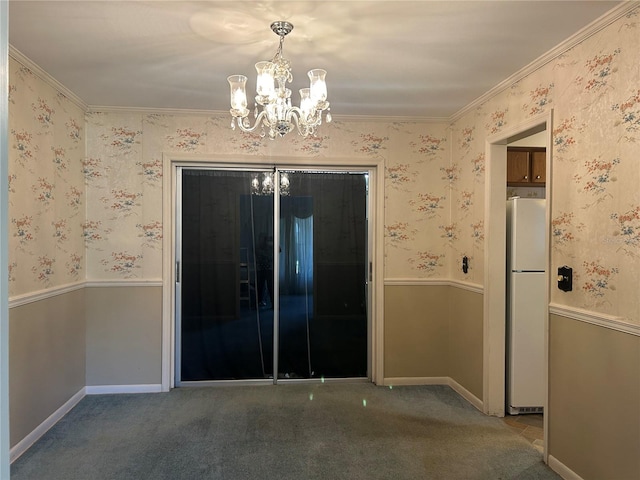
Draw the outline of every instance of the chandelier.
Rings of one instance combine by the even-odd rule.
[[[248,117],[250,112],[247,108],[246,83],[247,77],[243,75],[229,75],[231,108],[230,112],[232,116],[231,128],[235,129],[236,123],[243,132],[253,132],[260,126],[262,138],[268,133],[269,138],[274,139],[277,135],[283,136],[295,129],[302,136],[314,135],[318,126],[322,123],[322,112],[326,110],[326,123],[331,122],[325,77],[327,71],[320,69],[309,70],[310,87],[300,89],[300,107],[291,105],[291,90],[285,86],[293,80],[290,62],[282,57],[282,49],[285,36],[292,31],[294,25],[285,21],[278,21],[271,24],[271,30],[280,37],[278,50],[271,61],[259,61],[255,66],[257,73],[256,92],[254,113],[255,123],[251,127]]]
[[[272,195],[274,192],[274,173],[270,172],[266,172],[262,173],[257,173],[253,175],[251,182],[251,195]],[[290,183],[288,175],[286,172],[280,172],[280,188],[279,190],[280,196],[289,196],[289,189]]]

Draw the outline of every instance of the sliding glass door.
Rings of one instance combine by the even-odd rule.
[[[288,172],[290,196],[280,196],[279,228],[280,238],[279,267],[278,378],[312,378],[367,377],[367,175],[363,173],[349,173],[298,171]]]
[[[263,294],[258,292],[258,278],[262,279],[262,272],[258,270],[258,260],[262,254],[257,241],[273,233],[273,192],[258,196],[251,194],[251,183],[256,173],[244,171],[180,169],[181,195],[179,209],[177,253],[179,273],[177,285],[178,320],[176,372],[179,382],[268,378],[273,376],[273,309],[262,308]]]
[[[176,354],[176,385],[210,381],[275,379],[291,379],[368,377],[367,252],[367,172],[273,171],[180,168],[178,172],[179,193],[177,213]]]

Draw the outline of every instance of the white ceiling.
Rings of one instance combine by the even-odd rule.
[[[332,115],[384,116],[442,118],[449,117],[619,4],[619,1],[355,1],[160,1],[56,1],[11,0],[9,4],[9,43],[90,106],[186,109],[225,111],[229,109],[228,74],[242,73],[248,76],[248,95],[254,94],[254,63],[273,58],[279,39],[270,29],[271,22],[284,19],[294,24],[294,31],[285,38],[283,53],[292,62],[294,103],[299,89],[309,85],[305,72],[312,68],[326,68]]]

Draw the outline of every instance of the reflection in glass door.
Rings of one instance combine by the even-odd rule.
[[[178,172],[179,193],[177,230],[176,337],[176,385],[207,381],[273,379],[276,370],[278,379],[367,377],[368,353],[367,286],[367,173],[296,171],[242,171],[180,168]]]

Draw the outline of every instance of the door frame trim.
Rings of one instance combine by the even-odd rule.
[[[229,168],[258,167],[286,169],[304,168],[331,169],[340,170],[352,168],[369,170],[370,178],[369,184],[370,226],[370,258],[373,264],[370,292],[371,336],[370,342],[371,380],[375,384],[383,382],[384,354],[384,284],[383,280],[384,246],[384,158],[323,158],[279,156],[276,163],[271,157],[232,155],[203,155],[172,153],[163,153],[163,185],[162,204],[163,208],[162,273],[163,280],[162,307],[162,391],[168,391],[175,386],[175,344],[176,302],[175,295],[176,275],[175,264],[176,227],[177,173],[178,167],[201,168],[211,168],[216,167]]]
[[[546,177],[545,196],[546,200],[545,223],[546,294],[543,300],[546,304],[544,347],[545,396],[544,409],[544,461],[548,459],[548,407],[549,403],[548,380],[548,357],[549,343],[548,334],[551,263],[551,256],[552,166],[552,155],[553,108],[547,112],[530,118],[487,138],[485,142],[485,195],[484,212],[485,228],[483,322],[483,410],[485,414],[501,417],[505,416],[506,383],[505,379],[506,363],[506,217],[506,172],[507,144],[541,130],[546,130]]]

